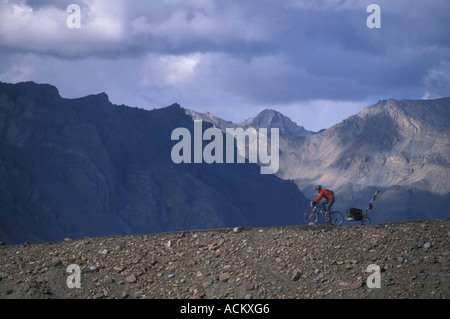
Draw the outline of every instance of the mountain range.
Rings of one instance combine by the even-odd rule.
[[[256,116],[241,123],[232,123],[208,113],[199,113],[176,104],[160,109],[148,110],[112,104],[105,93],[73,99],[62,98],[54,86],[29,82],[10,84],[0,83],[0,241],[10,243],[58,241],[66,237],[75,238],[121,234],[132,234],[240,226],[255,227],[302,224],[302,213],[309,207],[309,201],[317,196],[313,187],[318,184],[335,192],[336,202],[334,208],[344,212],[351,207],[365,208],[376,189],[381,190],[370,216],[374,223],[417,219],[446,218],[450,217],[449,202],[450,147],[449,140],[450,98],[431,100],[382,100],[328,129],[317,132],[310,132],[275,110],[265,110]],[[280,165],[277,175],[261,175],[258,164],[175,164],[171,159],[171,150],[176,141],[170,140],[173,129],[183,127],[194,133],[194,119],[203,119],[203,129],[214,126],[224,130],[231,127],[280,128]]]
[[[382,100],[335,125],[319,132],[309,132],[299,125],[297,130],[293,127],[294,123],[275,110],[265,110],[256,117],[236,125],[243,127],[250,125],[256,128],[260,125],[270,126],[273,121],[279,125],[290,123],[286,129],[280,127],[280,168],[277,175],[285,180],[294,180],[299,188],[307,197],[314,199],[317,195],[313,189],[317,185],[333,190],[336,196],[336,202],[334,208],[344,212],[351,206],[365,210],[376,189],[380,192],[370,216],[374,222],[385,222],[429,218],[450,218],[450,183],[450,129],[448,123],[450,119],[450,97],[432,100]],[[213,122],[218,128],[224,123],[220,120]],[[196,116],[208,120],[202,114]],[[187,111],[192,116],[193,111]],[[299,134],[293,132],[304,132]]]
[[[122,234],[133,234],[222,227],[290,225],[300,223],[299,212],[306,209],[308,202],[293,181],[285,181],[274,175],[261,175],[258,164],[174,164],[171,158],[171,150],[175,142],[170,139],[174,128],[184,127],[193,132],[193,121],[178,104],[152,111],[112,104],[105,93],[74,99],[63,99],[54,86],[29,82],[14,84],[0,83],[0,241],[10,243],[59,241],[67,237],[76,238]]]
[[[269,129],[274,128],[278,128],[281,135],[290,136],[304,136],[315,133],[307,130],[302,126],[299,126],[289,118],[277,111],[270,109],[266,109],[261,112],[255,117],[250,118],[240,123],[235,123],[224,120],[208,112],[204,113],[200,113],[190,109],[185,109],[187,114],[191,116],[195,120],[200,120],[212,123],[216,127],[224,131],[228,128],[234,128],[241,127],[244,129],[251,127],[259,129],[260,128],[265,128]]]

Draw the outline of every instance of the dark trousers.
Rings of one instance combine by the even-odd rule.
[[[331,208],[335,202],[335,198],[333,197],[332,199],[328,200],[326,198],[326,202],[324,202],[321,204],[324,209],[325,210],[330,213],[331,213]]]

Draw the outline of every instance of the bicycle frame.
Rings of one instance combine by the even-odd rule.
[[[310,215],[309,218],[313,218],[312,217],[314,213],[317,208],[317,206],[314,206]]]
[[[327,211],[325,209],[323,210],[317,207],[317,206],[318,205],[314,206],[312,210],[310,211],[305,212],[304,217],[304,221],[309,224],[311,222],[315,224],[317,222],[319,213],[328,223],[329,223],[333,225],[341,225],[344,219],[343,215],[338,211],[334,211],[330,212],[326,215]],[[314,215],[316,215],[316,218],[314,218]]]
[[[312,211],[310,217],[311,218],[316,210],[317,210],[317,206],[314,206]],[[324,213],[322,209],[319,209],[318,212],[323,216],[321,217],[325,217]]]

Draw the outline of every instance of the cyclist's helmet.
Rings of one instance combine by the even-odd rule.
[[[323,188],[319,185],[315,187],[315,190],[319,190],[319,191]]]

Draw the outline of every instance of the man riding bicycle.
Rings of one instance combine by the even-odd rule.
[[[331,208],[335,201],[334,192],[326,189],[324,189],[319,185],[315,187],[315,189],[319,194],[319,195],[315,200],[311,202],[311,207],[312,207],[318,204],[321,200],[322,199],[326,199],[324,200],[326,201],[321,204],[324,210],[327,214],[326,217],[326,221],[330,221]]]

